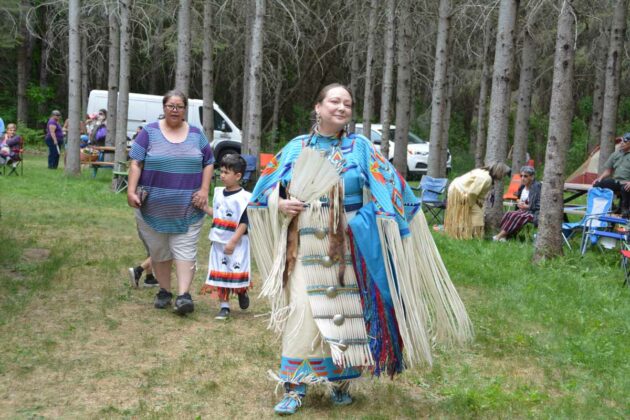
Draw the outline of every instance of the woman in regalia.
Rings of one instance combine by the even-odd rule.
[[[314,107],[315,122],[311,133],[294,138],[276,155],[265,169],[254,190],[248,211],[252,250],[263,279],[262,295],[270,299],[272,308],[270,328],[282,335],[282,357],[279,371],[269,373],[285,390],[284,398],[274,407],[278,414],[293,414],[300,407],[308,385],[321,384],[328,386],[333,405],[350,405],[349,382],[367,371],[377,376],[383,372],[392,376],[415,364],[430,364],[432,344],[463,344],[472,337],[472,327],[463,304],[450,280],[430,233],[416,197],[403,179],[366,137],[345,132],[345,127],[352,117],[353,96],[347,87],[332,83],[321,90]]]

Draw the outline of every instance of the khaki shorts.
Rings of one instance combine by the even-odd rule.
[[[140,237],[148,249],[152,261],[157,262],[169,261],[170,260],[191,261],[196,262],[197,250],[198,241],[205,218],[189,226],[188,232],[179,234],[157,232],[144,221],[138,209],[135,214],[138,232]]]

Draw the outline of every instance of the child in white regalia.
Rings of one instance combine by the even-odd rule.
[[[224,320],[228,318],[230,313],[229,296],[237,293],[240,309],[247,309],[249,305],[249,299],[247,291],[250,286],[250,254],[249,239],[247,233],[248,222],[246,209],[252,194],[239,185],[246,169],[246,162],[240,155],[230,154],[223,157],[220,163],[220,178],[225,187],[216,187],[214,192],[212,208],[205,207],[206,213],[212,217],[212,227],[209,235],[212,245],[210,252],[208,275],[200,294],[216,292],[220,300],[220,310],[215,319]]]

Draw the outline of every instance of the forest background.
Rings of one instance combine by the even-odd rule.
[[[392,160],[402,174],[406,175],[405,154],[408,128],[430,141],[429,175],[444,177],[447,146],[452,154],[456,174],[495,161],[507,161],[517,172],[529,151],[541,180],[547,152],[552,154],[558,173],[543,179],[557,197],[562,191],[556,180],[577,167],[594,147],[601,145],[603,161],[612,151],[614,137],[630,129],[630,102],[624,69],[628,1],[536,0],[444,0],[436,1],[378,0],[331,3],[323,1],[213,0],[75,0],[64,1],[4,0],[0,9],[4,30],[0,36],[0,114],[6,122],[18,121],[28,144],[42,144],[42,126],[51,109],[60,109],[78,124],[70,127],[67,174],[79,173],[78,119],[85,117],[89,90],[106,89],[119,100],[110,102],[108,144],[117,145],[123,155],[124,132],[116,129],[127,110],[126,95],[130,92],[161,94],[174,87],[210,104],[214,99],[243,130],[243,152],[254,154],[278,150],[287,140],[310,129],[310,114],[317,92],[326,84],[336,80],[349,85],[355,96],[355,122],[396,124],[397,155]],[[565,77],[562,106],[551,107],[558,60],[571,70]],[[539,253],[544,257],[561,253],[561,242],[541,236],[542,246],[554,250]],[[489,226],[497,226],[501,211],[498,204],[486,210]],[[561,208],[547,209],[543,204],[542,214],[553,214],[554,231]],[[569,125],[550,134],[551,126],[562,119]],[[207,134],[212,137],[211,121],[203,121]],[[570,57],[559,57],[564,50]]]

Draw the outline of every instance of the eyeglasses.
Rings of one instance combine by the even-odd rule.
[[[166,104],[165,107],[166,108],[171,111],[181,111],[185,109],[187,107],[183,105]]]
[[[528,178],[531,176],[528,174],[521,174],[521,178]]]
[[[622,138],[622,142],[626,143],[630,142],[630,138]]]

